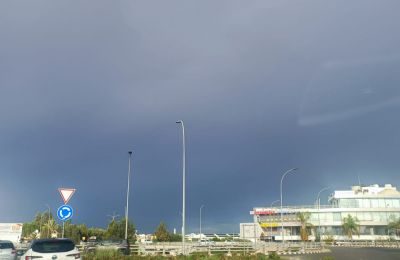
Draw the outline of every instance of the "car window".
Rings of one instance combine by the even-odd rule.
[[[14,249],[14,245],[12,243],[8,242],[0,242],[0,249]]]
[[[62,241],[57,240],[59,241],[38,241],[32,244],[32,247],[31,247],[34,252],[43,253],[44,253],[65,252],[73,250],[75,247],[74,243],[71,241],[66,240]]]

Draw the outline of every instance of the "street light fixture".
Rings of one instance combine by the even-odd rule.
[[[330,189],[330,187],[325,187],[321,189],[318,193],[316,201],[318,208],[318,235],[320,236],[321,231],[320,214],[320,195],[322,192]]]
[[[182,186],[183,197],[182,202],[182,252],[184,256],[185,254],[185,192],[186,172],[186,157],[185,138],[185,134],[184,121],[180,120],[175,122],[178,124],[181,124],[182,130],[182,176],[183,179]]]
[[[200,210],[200,223],[199,234],[199,238],[201,242],[202,232],[202,209],[204,206],[205,205],[201,205]]]
[[[281,200],[280,198],[281,206],[281,234],[282,242],[284,242],[284,238],[283,225],[283,203],[282,186],[283,180],[286,175],[291,172],[293,172],[299,168],[293,168],[288,170],[282,175],[282,176],[280,184],[280,194]]]
[[[127,242],[128,236],[128,220],[129,202],[130,185],[131,171],[131,165],[132,151],[128,151],[129,156],[128,161],[128,168],[127,193],[126,200],[125,217],[125,239]]]

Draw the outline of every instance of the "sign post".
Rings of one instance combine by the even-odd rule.
[[[57,215],[59,219],[63,222],[62,234],[62,238],[64,238],[65,225],[65,221],[66,221],[72,218],[73,214],[73,210],[71,206],[67,205],[67,204],[72,197],[76,190],[77,189],[69,188],[59,188],[58,190],[64,202],[64,205],[60,206],[57,211]]]

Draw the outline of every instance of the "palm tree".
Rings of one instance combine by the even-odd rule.
[[[46,229],[47,229],[50,236],[51,238],[52,236],[52,234],[58,230],[58,226],[56,222],[52,217],[48,222],[44,225]]]
[[[300,234],[302,241],[308,241],[308,239],[310,234],[310,230],[313,225],[309,223],[309,221],[311,214],[310,212],[298,212],[296,215],[297,218],[301,225],[300,228]]]
[[[359,235],[359,219],[358,221],[357,217],[353,217],[349,214],[348,216],[343,218],[342,225],[343,231],[349,238],[351,241],[353,237],[353,234],[355,234]]]

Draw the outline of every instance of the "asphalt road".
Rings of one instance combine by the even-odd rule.
[[[378,248],[350,248],[336,247],[331,249],[331,253],[320,254],[301,256],[284,257],[285,259],[296,260],[321,260],[324,256],[328,256],[332,257],[336,260],[400,260],[400,249]]]

